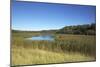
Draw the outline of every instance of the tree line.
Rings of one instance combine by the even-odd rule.
[[[56,30],[49,30],[35,31],[24,31],[16,30],[12,30],[12,32],[16,33],[20,33],[18,32],[22,33],[26,32],[25,33],[27,32],[28,33],[34,33],[32,32],[36,33],[34,32],[39,33],[37,32],[44,33],[50,33],[63,34],[74,34],[87,35],[96,35],[96,24],[95,23],[91,23],[91,24],[77,25],[70,26],[66,26],[60,29]]]
[[[65,26],[65,27],[57,31],[56,33],[65,34],[76,34],[89,35],[95,35],[96,33],[96,24],[94,23],[90,24],[79,25],[69,26]]]

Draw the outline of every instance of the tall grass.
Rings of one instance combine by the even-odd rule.
[[[95,59],[93,57],[89,57],[81,54],[79,53],[72,53],[66,52],[68,53],[58,52],[60,53],[56,52],[52,52],[38,49],[32,49],[18,48],[14,48],[16,49],[12,49],[12,53],[13,51],[12,56],[13,54],[12,59],[12,65],[22,65],[37,64],[41,64],[56,63],[68,62],[72,62],[87,61],[92,61]]]
[[[86,55],[94,56],[95,58],[96,52],[96,38],[95,40],[96,37],[95,36],[81,35],[58,35],[57,38],[57,42],[56,42],[59,46],[60,44],[60,46],[63,51],[67,51],[78,52],[82,53]]]
[[[35,41],[24,39],[27,37],[35,36],[39,35],[43,35],[40,33],[29,33],[25,34],[24,32],[24,34],[18,33],[13,33],[12,38],[12,65],[21,64],[36,64],[51,63],[64,62],[68,62],[73,61],[71,62],[80,61],[84,61],[95,60],[96,54],[96,41],[95,36],[83,35],[75,35],[59,34],[54,34],[54,36],[55,40],[53,41],[39,41],[33,40]],[[24,60],[25,58],[27,61],[27,62]],[[43,53],[44,51],[45,53],[45,54]],[[36,57],[39,56],[38,58]],[[69,56],[71,57],[66,57]],[[81,56],[80,58],[78,57]],[[18,59],[15,58],[17,57]],[[76,54],[76,58],[75,56]],[[58,57],[58,61],[57,59]],[[39,54],[36,54],[37,53]],[[35,60],[32,60],[33,59]],[[42,60],[39,60],[40,59]],[[46,59],[48,60],[45,60]]]

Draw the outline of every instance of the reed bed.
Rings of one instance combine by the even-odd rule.
[[[33,34],[34,33],[28,34],[24,34],[22,35],[24,36],[20,36],[23,34],[16,33],[15,32],[12,36],[12,50],[11,48],[12,52],[12,65],[21,65],[26,64],[24,65],[31,64],[40,64],[53,63],[68,62],[83,61],[92,61],[96,59],[96,38],[93,34],[93,36],[85,35],[75,35],[59,34],[54,34],[54,36],[55,40],[53,41],[44,41],[46,40],[39,41],[33,40],[35,41],[31,40],[27,40],[26,37],[34,36],[38,35],[42,35],[40,33],[36,34],[37,33]]]

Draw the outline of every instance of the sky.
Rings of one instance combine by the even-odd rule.
[[[85,6],[79,5],[65,4],[49,3],[33,2],[24,2],[16,1],[14,0],[12,3],[11,15],[12,17],[12,29],[17,30],[28,30],[35,31],[44,30],[59,29],[64,27],[65,26],[75,25],[88,24],[95,23],[96,18],[95,14],[96,16],[96,7],[94,6],[89,6],[83,5]]]

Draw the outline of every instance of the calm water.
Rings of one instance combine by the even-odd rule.
[[[46,40],[53,41],[54,39],[54,37],[50,35],[43,35],[39,36],[34,36],[30,38],[27,39],[36,40]]]

